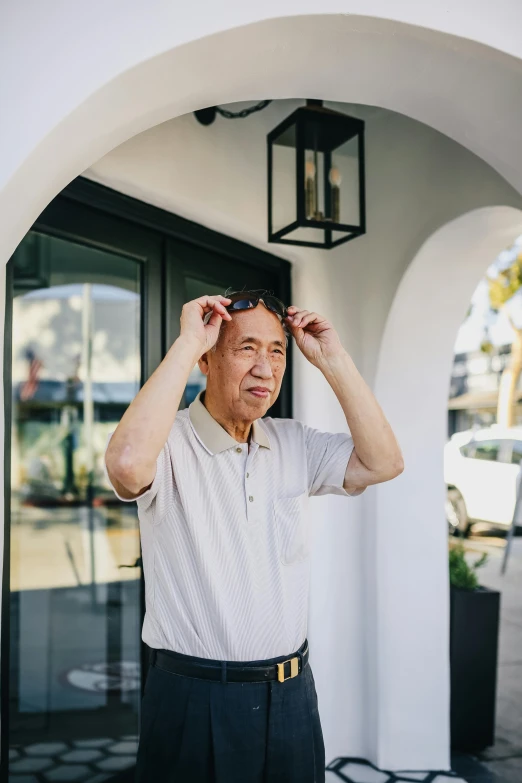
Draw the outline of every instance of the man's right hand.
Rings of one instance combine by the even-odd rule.
[[[201,348],[200,355],[211,349],[217,340],[222,320],[231,320],[231,314],[225,309],[231,300],[221,295],[203,296],[188,302],[183,306],[180,321],[181,326],[180,337],[184,340],[193,341]],[[205,324],[204,320],[206,315],[211,312],[213,313]]]
[[[108,475],[115,489],[126,499],[136,498],[150,487],[154,479],[157,466],[157,459],[168,438],[190,373],[196,360],[213,346],[217,340],[222,319],[231,320],[231,316],[225,308],[231,302],[228,298],[219,295],[201,297],[185,304],[182,309],[180,338],[175,341],[160,364],[152,374],[129,405],[111,438],[104,457]],[[206,314],[210,314],[208,322],[204,322]]]

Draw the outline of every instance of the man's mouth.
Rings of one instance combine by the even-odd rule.
[[[252,387],[247,390],[255,396],[261,398],[268,397],[270,394],[270,390],[265,388],[266,387]]]

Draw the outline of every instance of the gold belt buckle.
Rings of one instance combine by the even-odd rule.
[[[277,664],[278,672],[278,681],[283,682],[288,679],[293,678],[298,675],[299,671],[299,659],[297,656]],[[284,667],[287,662],[291,663],[290,664],[290,675],[286,678],[284,672]]]

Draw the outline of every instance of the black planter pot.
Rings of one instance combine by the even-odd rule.
[[[480,750],[494,743],[496,687],[500,601],[500,592],[481,587],[473,591],[450,587],[450,657],[451,679],[451,745],[454,749],[468,751]]]

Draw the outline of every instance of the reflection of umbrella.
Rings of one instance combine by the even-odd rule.
[[[43,366],[43,362],[39,359],[37,357],[34,351],[31,347],[28,347],[25,352],[25,357],[29,363],[28,377],[20,390],[20,399],[24,401],[31,398],[34,394],[38,386],[38,377],[40,370]]]

